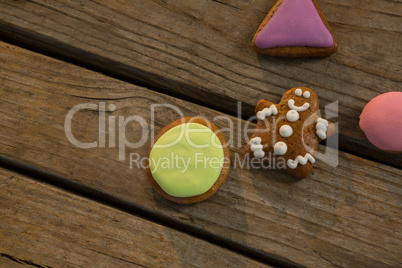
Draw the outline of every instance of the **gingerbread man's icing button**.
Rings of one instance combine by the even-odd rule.
[[[319,103],[317,95],[311,89],[303,87],[299,87],[288,90],[283,96],[279,104],[275,104],[265,100],[259,100],[255,111],[258,115],[260,112],[269,114],[266,109],[272,110],[272,107],[276,107],[277,112],[275,116],[270,118],[270,120],[260,119],[258,121],[252,138],[244,150],[244,155],[248,155],[252,158],[256,158],[269,157],[281,159],[286,161],[286,169],[292,175],[298,178],[305,178],[310,174],[314,164],[316,161],[315,157],[318,144],[321,140],[335,134],[335,125],[324,119],[317,116],[319,108]]]
[[[289,110],[286,115],[286,119],[290,122],[294,122],[298,120],[299,118],[299,113],[295,110]]]
[[[288,125],[283,125],[282,127],[281,125],[280,131],[280,135],[285,138],[290,137],[293,133],[293,128]]]
[[[274,146],[274,153],[277,155],[282,155],[286,154],[288,148],[287,147],[286,143],[282,142],[277,142]]]

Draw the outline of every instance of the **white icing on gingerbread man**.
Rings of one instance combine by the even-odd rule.
[[[311,163],[315,163],[315,159],[314,158],[311,154],[307,153],[304,157],[299,155],[299,156],[296,157],[295,160],[293,160],[289,159],[287,162],[288,167],[292,169],[294,169],[296,168],[298,164],[303,165],[305,165],[309,160]]]
[[[257,117],[259,120],[263,120],[267,117],[272,115],[276,115],[278,111],[277,110],[277,109],[275,105],[271,105],[269,108],[265,108],[261,111],[257,113]]]
[[[328,125],[329,125],[328,121],[322,118],[318,118],[316,126],[316,133],[321,139],[325,139],[327,138],[327,134],[326,134],[328,129]]]
[[[263,150],[263,146],[261,145],[261,141],[262,141],[260,137],[255,137],[257,138],[253,138],[250,142],[251,142],[251,149],[253,152],[255,157],[259,158],[263,158],[265,156],[265,152]]]

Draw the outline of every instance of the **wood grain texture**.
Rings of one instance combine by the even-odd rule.
[[[366,103],[379,94],[391,91],[400,91],[402,76],[401,24],[402,4],[396,1],[332,0],[321,0],[319,3],[339,43],[339,51],[327,59],[286,59],[267,57],[253,52],[250,43],[261,22],[274,4],[276,0],[237,0],[233,1],[187,0],[158,0],[138,1],[118,0],[74,1],[69,0],[51,1],[40,0],[22,1],[0,0],[0,35],[17,39],[50,52],[67,57],[131,81],[136,81],[166,93],[193,101],[235,115],[237,101],[243,101],[243,117],[252,116],[255,106],[261,98],[277,103],[287,89],[297,86],[311,87],[319,96],[323,107],[338,100],[339,106],[339,123],[341,149],[402,168],[402,154],[394,155],[378,150],[368,142],[358,125],[359,116]]]
[[[248,267],[268,267],[257,262],[217,246],[196,238],[125,213],[47,185],[33,181],[28,178],[0,169],[0,238],[2,242],[0,246],[0,252],[11,257],[5,262],[0,255],[0,265],[7,262],[14,264],[1,267],[23,267],[16,264],[24,264],[31,267],[164,267],[168,265],[172,267],[233,267],[237,265]]]
[[[240,168],[239,158],[249,137],[236,141],[243,129],[249,129],[250,135],[256,126],[229,116],[234,123],[233,140],[226,129],[231,126],[224,114],[114,79],[4,43],[0,43],[0,105],[2,109],[0,116],[0,157],[24,163],[63,177],[67,180],[99,190],[158,214],[169,217],[199,231],[206,232],[240,243],[245,247],[267,254],[274,254],[305,266],[324,267],[386,267],[399,266],[402,262],[400,252],[402,238],[401,225],[402,190],[401,186],[402,170],[362,159],[358,157],[320,146],[319,152],[327,155],[327,161],[318,160],[311,175],[306,179],[297,181],[284,171]],[[142,116],[149,124],[151,119],[150,109],[153,104],[169,104],[177,106],[187,116],[202,116],[218,126],[230,144],[232,165],[227,181],[213,197],[199,204],[184,206],[169,202],[154,192],[147,179],[145,170],[134,165],[131,170],[129,161],[118,161],[118,147],[109,148],[109,142],[104,148],[82,149],[75,147],[67,140],[64,128],[65,117],[73,106],[84,103],[98,104],[102,102],[116,105],[115,112],[106,112],[107,116]],[[73,135],[82,142],[97,141],[99,136],[98,126],[99,116],[106,113],[88,109],[78,112],[73,119]],[[155,134],[166,125],[180,117],[177,112],[169,108],[157,108],[155,115]],[[137,142],[143,133],[138,123],[127,125],[126,138],[131,142]],[[146,156],[150,142],[150,138],[139,149],[129,148],[125,154],[134,153]]]
[[[13,256],[0,255],[0,267],[9,268],[33,268],[42,267],[37,265],[35,266],[28,263],[30,263],[29,261],[25,261],[15,258],[11,257]],[[48,268],[43,266],[42,266],[44,268]]]

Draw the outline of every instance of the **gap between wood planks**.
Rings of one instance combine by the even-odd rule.
[[[2,157],[0,157],[0,167],[15,173],[55,187],[79,196],[99,203],[155,223],[192,236],[202,240],[229,250],[233,252],[254,260],[269,266],[289,268],[294,268],[305,267],[275,255],[268,254],[246,246],[232,240],[226,238],[186,224],[169,217],[156,213],[152,210],[148,210],[134,203],[128,202],[109,194],[75,182],[45,171],[38,168]],[[21,261],[25,264],[29,264],[35,267],[45,267],[25,261]],[[0,253],[0,256],[4,256],[14,261],[14,257],[6,255]]]
[[[249,116],[254,114],[254,107],[244,102],[242,106],[243,111],[240,117],[233,111],[237,110],[237,100],[224,100],[223,103],[210,102],[201,100],[179,92],[169,88],[163,88],[151,83],[149,79],[143,80],[134,79],[129,73],[134,67],[108,59],[103,57],[57,41],[53,39],[51,40],[52,46],[45,42],[48,38],[43,36],[39,39],[33,39],[23,28],[17,31],[4,25],[0,30],[0,40],[26,49],[47,56],[70,63],[89,70],[101,73],[113,78],[157,92],[161,93],[196,104],[246,120],[248,120]],[[402,168],[402,163],[400,154],[392,154],[383,152],[382,157],[378,157],[378,153],[370,152],[373,148],[366,148],[367,146],[362,145],[362,152],[351,150],[347,144],[359,143],[339,133],[340,144],[338,150],[353,155],[383,164],[398,168]],[[123,69],[127,69],[128,73],[115,72],[110,69],[102,67],[101,65],[120,65]],[[78,59],[72,56],[73,54],[86,55],[85,58]],[[175,81],[174,84],[189,87],[189,85]],[[147,76],[152,76],[150,73],[136,69],[137,72],[147,73]],[[96,64],[91,63],[92,61],[86,61],[86,59],[95,59]],[[61,51],[52,47],[59,47],[63,48],[63,53]],[[326,140],[321,143],[326,146]],[[154,75],[156,80],[161,78]],[[30,39],[30,42],[25,41]],[[10,37],[12,34],[14,38]]]
[[[50,268],[49,266],[41,265],[34,263],[31,261],[23,260],[16,257],[11,256],[7,254],[1,253],[0,254],[0,258],[2,257],[7,259],[11,262],[18,264],[22,267],[26,267],[28,266],[32,267],[45,268]]]

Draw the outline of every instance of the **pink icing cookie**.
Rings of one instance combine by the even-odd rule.
[[[294,46],[325,47],[331,47],[333,44],[333,38],[321,19],[312,1],[310,0],[284,0],[273,17],[272,18],[258,35],[255,43],[258,47],[263,48]]]
[[[377,147],[383,150],[398,152],[402,152],[402,92],[389,92],[376,97],[367,104],[363,110],[362,114],[360,116],[360,127],[363,131],[370,142]]]
[[[274,56],[298,57],[317,56],[327,56],[333,53],[337,50],[337,44],[327,21],[316,0],[279,0],[271,10],[261,25],[253,40],[253,47],[257,52]]]

